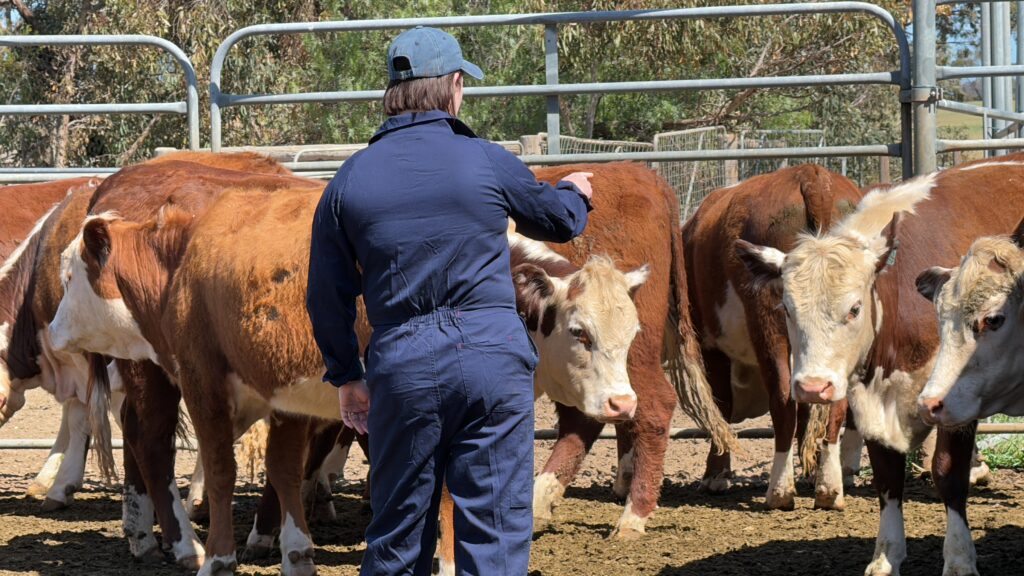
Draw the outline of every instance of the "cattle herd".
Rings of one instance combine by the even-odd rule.
[[[787,168],[714,191],[684,225],[673,190],[648,167],[628,163],[537,169],[537,178],[552,181],[576,170],[593,172],[594,208],[586,234],[566,245],[547,245],[508,231],[517,308],[539,353],[534,392],[555,401],[559,435],[547,463],[535,478],[533,507],[538,526],[549,520],[605,424],[615,424],[619,463],[612,491],[626,502],[613,536],[641,539],[658,502],[672,415],[677,406],[712,438],[701,490],[727,491],[737,440],[729,424],[770,413],[776,438],[765,505],[773,510],[795,507],[794,441],[802,437],[806,464],[816,460],[815,508],[844,509],[844,483],[858,470],[866,444],[879,500],[880,521],[873,558],[864,558],[867,575],[898,574],[907,553],[902,508],[907,453],[935,433],[931,473],[947,513],[943,575],[977,574],[976,555],[965,511],[973,470],[976,421],[996,413],[1024,413],[1024,233],[1024,153],[965,164],[895,185],[864,189],[814,164]],[[316,573],[307,515],[314,506],[332,514],[328,469],[337,468],[358,436],[341,425],[335,389],[321,381],[323,367],[305,309],[311,221],[325,183],[299,177],[261,155],[181,152],[122,169],[104,180],[81,179],[0,188],[0,426],[25,405],[25,390],[42,386],[64,409],[57,442],[28,491],[50,512],[68,506],[82,483],[90,437],[103,475],[114,476],[109,412],[120,426],[125,440],[122,517],[129,552],[135,558],[172,556],[179,565],[204,576],[232,574],[238,565],[231,507],[237,472],[232,444],[256,421],[267,418],[266,485],[241,559],[265,557],[279,546],[283,575],[302,576]],[[185,500],[174,479],[175,440],[184,427],[183,402],[201,453]],[[453,574],[450,500],[442,501],[441,572]],[[198,541],[192,520],[209,521],[207,542]],[[372,329],[363,321],[358,330],[364,351]]]

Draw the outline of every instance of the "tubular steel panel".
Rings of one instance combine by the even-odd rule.
[[[99,114],[141,114],[146,113],[163,114],[172,113],[186,115],[190,150],[196,150],[199,146],[198,85],[195,70],[188,57],[178,46],[162,38],[148,35],[44,35],[18,36],[0,36],[0,46],[13,47],[36,46],[103,46],[146,45],[161,49],[174,59],[184,74],[186,86],[186,97],[185,101],[162,103],[57,104],[15,105],[0,106],[0,115],[11,114],[55,115],[72,114],[94,115]]]
[[[601,155],[570,156],[558,154],[557,110],[552,105],[560,94],[630,92],[661,90],[683,90],[796,86],[882,84],[896,85],[905,91],[910,89],[910,50],[904,30],[887,10],[865,2],[831,2],[736,6],[721,6],[658,10],[636,10],[469,16],[255,25],[238,30],[225,39],[218,48],[211,64],[211,148],[217,152],[222,144],[222,108],[245,105],[378,100],[384,91],[321,92],[271,95],[239,95],[224,93],[221,88],[224,65],[231,48],[245,38],[266,35],[404,29],[416,26],[457,27],[541,25],[545,27],[545,57],[546,85],[537,85],[466,88],[466,96],[532,95],[548,97],[547,106],[549,150],[559,160],[549,159],[543,163],[617,160],[625,157],[607,158]],[[865,74],[860,73],[802,77],[742,78],[575,84],[557,84],[557,26],[561,24],[627,21],[648,21],[803,14],[861,13],[878,19],[890,29],[897,43],[900,66],[897,71]],[[909,105],[904,104],[901,111],[902,138],[905,145],[877,145],[872,153],[903,156],[904,176],[910,175],[910,124]],[[792,157],[801,156],[790,149],[774,149],[773,156]],[[687,159],[677,156],[664,156],[653,153],[642,160]],[[825,156],[820,151],[803,157]]]

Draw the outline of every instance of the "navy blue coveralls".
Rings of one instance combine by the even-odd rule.
[[[515,307],[506,230],[511,215],[520,233],[538,240],[564,242],[583,232],[590,207],[572,183],[541,184],[516,157],[499,146],[479,138],[461,122],[440,110],[389,117],[365,149],[347,160],[325,190],[313,222],[307,304],[315,336],[327,368],[324,380],[339,386],[363,376],[354,329],[356,297],[362,292],[373,333],[365,361],[371,404],[368,420],[371,466],[371,503],[374,516],[366,532],[367,546],[361,575],[429,574],[437,535],[437,517],[442,479],[446,479],[455,504],[456,567],[461,575],[526,575],[532,531],[533,411],[533,373],[538,357]]]

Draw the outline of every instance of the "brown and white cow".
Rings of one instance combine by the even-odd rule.
[[[797,404],[790,392],[790,351],[785,316],[778,291],[758,290],[751,275],[732,247],[738,241],[768,246],[782,250],[791,250],[799,234],[826,232],[834,221],[853,210],[863,194],[851,180],[815,165],[806,164],[755,177],[711,193],[682,229],[693,318],[701,337],[706,370],[720,408],[733,423],[770,412],[775,433],[775,455],[766,498],[768,509],[790,509],[794,508],[793,442],[798,420]],[[844,461],[840,464],[839,430],[845,416],[846,403],[834,404],[817,474],[814,504],[816,508],[843,509],[843,469],[850,475],[859,468],[861,443],[855,431],[849,428],[843,442]],[[718,454],[712,445],[701,487],[717,492],[728,488],[731,473],[729,452]]]
[[[41,387],[51,393],[62,406],[62,419],[57,439],[42,468],[27,490],[28,495],[44,497],[44,510],[51,510],[65,506],[72,494],[80,488],[83,480],[91,426],[87,405],[89,401],[85,379],[74,378],[48,364],[45,358],[33,359],[32,363],[47,365],[48,370],[41,372],[31,370],[21,359],[17,347],[19,340],[14,333],[19,313],[18,304],[31,289],[31,268],[20,265],[33,256],[43,224],[59,203],[71,193],[91,193],[101,181],[95,179],[79,178],[54,182],[0,187],[0,256],[5,260],[0,272],[0,426],[6,424],[25,403],[25,392],[30,388]]]
[[[926,301],[918,296],[915,281],[921,271],[933,265],[953,265],[977,236],[1012,229],[1024,208],[1024,155],[1016,154],[997,160],[972,162],[865,195],[856,211],[823,235],[802,237],[788,254],[769,247],[737,246],[745,262],[764,284],[781,283],[793,350],[793,388],[798,400],[829,402],[846,398],[867,444],[881,506],[881,522],[873,558],[866,574],[895,574],[907,556],[902,507],[906,452],[926,435],[929,429],[918,416],[917,398],[931,372],[939,342],[935,314]],[[947,511],[944,574],[977,574],[976,558],[966,519],[966,502],[975,427],[973,423],[959,429],[939,429],[932,474]],[[900,214],[917,211],[917,216],[900,218]]]
[[[189,235],[178,229],[189,222],[172,207],[164,210],[162,219],[137,224],[110,216],[91,217],[67,252],[68,291],[50,328],[56,341],[66,346],[103,347],[103,343],[91,334],[106,333],[111,346],[100,353],[137,353],[164,366],[172,366],[195,425],[204,463],[210,506],[211,529],[202,574],[230,571],[236,565],[230,518],[230,498],[234,480],[231,420],[233,407],[243,402],[262,403],[275,411],[267,451],[267,474],[279,497],[283,518],[281,541],[284,574],[305,574],[313,570],[312,549],[299,496],[304,417],[338,419],[334,388],[319,381],[323,369],[311,335],[303,304],[311,217],[320,193],[306,189],[275,191],[240,190],[223,195]],[[580,277],[578,302],[620,302],[610,313],[619,314],[630,303],[626,275],[617,271],[622,297],[589,299],[588,286]],[[135,316],[129,330],[115,316],[122,305]],[[140,262],[157,262],[157,273],[139,274]],[[175,262],[173,277],[159,269],[159,262]],[[578,320],[595,316],[579,309]],[[605,334],[591,334],[594,341],[604,341]],[[573,405],[586,406],[593,404],[580,399]],[[148,296],[145,302],[134,301],[139,295]]]
[[[941,342],[931,375],[918,398],[918,408],[924,421],[940,426],[953,428],[1000,413],[1016,416],[1024,416],[1024,350],[1021,325],[1024,316],[1024,219],[1011,237],[983,237],[974,242],[958,267],[951,269],[936,267],[921,274],[917,281],[919,291],[937,306]]]
[[[21,367],[24,378],[55,373],[73,374],[82,383],[87,375],[81,367],[80,355],[61,352],[52,347],[45,328],[56,313],[62,295],[61,254],[78,232],[90,210],[116,209],[131,217],[151,217],[168,202],[191,214],[200,213],[222,191],[233,186],[256,185],[266,188],[302,185],[311,181],[290,176],[287,170],[257,155],[179,153],[118,171],[95,190],[77,191],[62,202],[42,226],[33,249],[18,260],[15,268],[23,272],[28,289],[13,302],[18,316],[12,330],[13,338],[7,361],[10,368]],[[124,382],[128,399],[123,409],[125,443],[124,525],[133,554],[139,557],[162,554],[152,530],[154,516],[159,520],[165,545],[170,546],[177,560],[187,566],[200,562],[204,554],[179,500],[173,480],[173,438],[178,424],[177,407],[180,394],[158,367],[151,364],[119,363],[116,380]],[[119,321],[126,322],[122,307]],[[242,172],[234,168],[265,173]]]

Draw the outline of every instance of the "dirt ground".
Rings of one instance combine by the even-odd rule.
[[[646,536],[638,541],[614,541],[607,539],[622,509],[610,490],[615,465],[614,442],[600,440],[556,513],[556,522],[535,534],[530,575],[653,575],[664,576],[717,575],[860,575],[871,556],[878,523],[877,502],[867,480],[862,479],[848,494],[845,512],[812,511],[812,486],[806,481],[800,485],[796,511],[771,513],[762,509],[772,442],[764,440],[746,440],[744,452],[733,457],[739,484],[726,496],[699,495],[697,485],[707,450],[706,441],[673,441],[670,446],[660,508],[649,523]],[[119,488],[98,485],[96,469],[90,461],[85,488],[66,511],[43,514],[37,501],[24,499],[24,490],[46,457],[44,450],[0,451],[0,574],[34,574],[45,576],[111,574],[183,575],[173,564],[134,564],[121,534]],[[1024,472],[999,470],[988,487],[972,490],[968,514],[982,575],[1024,575]],[[346,467],[347,482],[335,494],[338,522],[313,525],[320,575],[356,575],[363,550],[362,534],[370,515],[360,498],[366,466],[357,448]],[[909,556],[901,573],[906,576],[941,574],[945,520],[941,504],[927,482],[912,480],[905,508]],[[59,425],[59,407],[42,392],[29,395],[28,406],[0,431],[0,438],[53,438]],[[243,544],[258,500],[259,487],[247,481],[239,483],[235,507],[236,541]],[[279,558],[240,566],[238,574],[279,574]],[[185,452],[178,458],[179,485],[184,489],[195,455]],[[543,428],[552,426],[549,402],[538,402],[538,421]],[[552,442],[537,443],[537,466],[543,466]],[[747,425],[766,426],[768,419],[760,419]],[[199,525],[200,537],[205,537],[205,526]],[[687,423],[677,416],[677,427]]]

